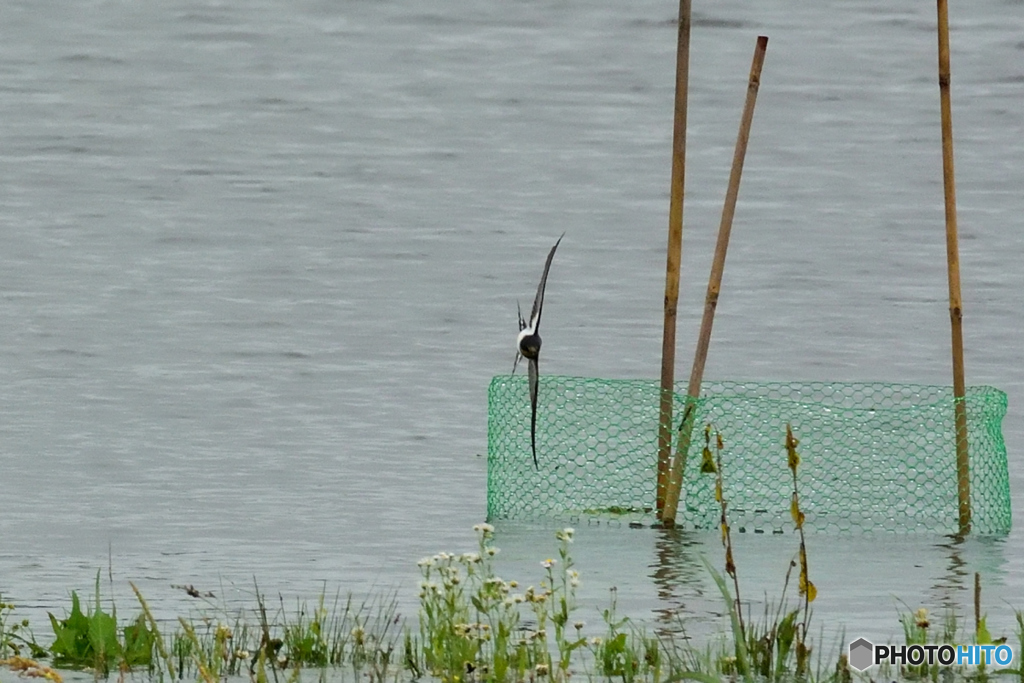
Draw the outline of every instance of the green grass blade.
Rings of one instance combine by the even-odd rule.
[[[748,681],[752,680],[750,672],[747,648],[743,632],[741,628],[735,602],[730,593],[724,577],[715,569],[705,557],[701,556],[702,561],[717,585],[728,607],[735,646],[737,670],[744,679]]]

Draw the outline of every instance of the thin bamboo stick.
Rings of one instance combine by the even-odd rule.
[[[950,90],[950,56],[947,0],[937,0],[939,77],[946,235],[951,328],[953,380],[955,415],[955,443],[956,449],[960,535],[969,534],[971,523],[970,488],[970,474],[966,408],[962,324],[962,307],[960,282],[953,145],[952,120]]]
[[[707,292],[701,327],[688,387],[685,412],[680,427],[676,454],[671,467],[662,520],[666,526],[674,526],[681,491],[682,479],[686,458],[690,444],[698,399],[720,290],[722,277],[744,162],[768,39],[768,36],[758,36],[751,67],[746,98],[738,135]]]
[[[677,49],[677,59],[670,203],[665,296],[664,301],[664,327],[662,352],[657,492],[657,511],[659,516],[664,506],[664,495],[670,467],[677,315],[682,239],[688,85],[690,29],[691,25],[691,0],[680,0]]]

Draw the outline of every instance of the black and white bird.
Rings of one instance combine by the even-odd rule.
[[[529,390],[531,403],[531,445],[535,467],[539,468],[536,451],[536,423],[539,373],[538,368],[539,355],[542,342],[539,333],[539,328],[548,273],[556,250],[564,234],[558,238],[548,254],[541,279],[537,291],[529,321],[523,319],[521,311],[517,304],[520,331],[517,338],[517,349],[513,369],[513,375],[521,358],[526,358],[528,362],[529,384]]]

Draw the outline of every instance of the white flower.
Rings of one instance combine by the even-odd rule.
[[[426,568],[433,567],[436,563],[435,558],[431,557],[425,557],[418,561],[417,565],[422,568]]]
[[[487,523],[481,523],[473,526],[473,531],[487,535],[494,533],[494,527]]]
[[[590,639],[590,644],[593,646],[599,646],[603,643],[603,639],[601,637],[595,636]]]
[[[543,568],[549,569],[556,564],[556,560],[549,558],[540,563]]]
[[[570,586],[574,587],[578,587],[580,583],[579,574],[576,570],[570,570],[567,572],[570,582]]]
[[[480,562],[481,558],[479,554],[474,552],[469,553],[464,553],[459,557],[459,561],[465,564],[475,564]]]
[[[485,548],[485,552],[489,557],[493,557],[500,552],[499,548],[489,546]]]
[[[562,541],[571,542],[574,534],[574,529],[570,527],[556,532],[556,539]]]
[[[585,625],[585,622],[581,621],[576,621],[574,624],[574,628],[578,631],[583,629]]]

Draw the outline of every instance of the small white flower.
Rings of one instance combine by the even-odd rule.
[[[424,557],[416,564],[422,568],[426,568],[433,567],[436,563],[435,558],[431,557]]]
[[[489,546],[485,548],[485,552],[489,557],[493,557],[500,552],[499,548]]]
[[[556,564],[556,560],[549,558],[540,563],[543,568],[549,569]]]
[[[599,646],[603,643],[603,639],[599,636],[595,636],[590,639],[590,644],[593,646]]]
[[[574,624],[574,628],[578,631],[582,630],[585,626],[585,622],[583,621],[576,621]]]
[[[556,539],[561,541],[572,542],[573,537],[574,533],[574,529],[570,527],[556,532]]]
[[[487,535],[494,533],[494,527],[487,523],[481,523],[473,526],[473,531]]]
[[[474,552],[469,553],[464,553],[459,557],[459,561],[465,564],[475,564],[480,562],[481,558],[479,554]]]

